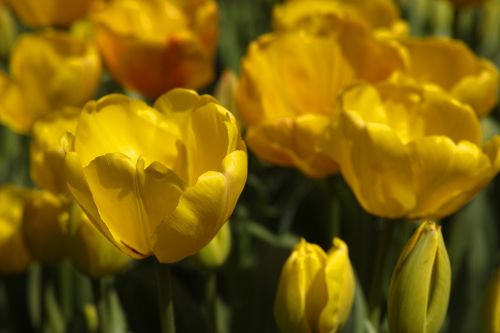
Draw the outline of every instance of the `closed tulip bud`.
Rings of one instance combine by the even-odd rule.
[[[229,224],[230,223],[226,223],[219,231],[215,237],[202,249],[194,256],[195,261],[203,267],[210,269],[216,268],[222,266],[225,262],[230,252],[231,248],[231,232]]]
[[[29,26],[34,27],[63,26],[67,26],[80,17],[84,16],[89,10],[94,0],[73,0],[69,1],[65,0],[6,0],[10,5],[23,23]]]
[[[497,268],[492,278],[489,283],[487,290],[486,288],[485,299],[482,311],[483,315],[481,323],[482,323],[482,328],[484,333],[500,333],[500,268]]]
[[[0,188],[0,275],[19,273],[27,269],[31,262],[31,256],[26,246],[22,231],[22,219],[23,209],[26,201],[29,196],[29,192],[27,190],[12,186],[4,186]]]
[[[302,239],[296,246],[284,266],[280,278],[274,308],[275,316],[278,326],[282,332],[293,333],[337,332],[348,318],[353,302],[355,285],[353,272],[348,256],[347,244],[335,237],[332,248],[327,254],[317,245],[308,243]]]
[[[88,219],[87,215],[75,204],[72,213],[72,221],[68,251],[70,259],[75,268],[84,274],[93,278],[97,278],[112,274],[122,270],[130,263],[130,258],[125,255],[95,228]]]
[[[33,258],[34,259],[47,264],[54,264],[61,260],[65,256],[67,248],[69,216],[69,211],[70,204],[64,201],[47,191],[41,192],[33,192],[24,207],[23,218],[23,232],[27,246]]]
[[[423,222],[407,243],[400,256],[392,276],[389,292],[388,305],[388,319],[390,331],[394,333],[434,333],[438,332],[445,318],[448,305],[451,281],[451,271],[449,259],[439,226],[432,222]]]
[[[4,4],[0,2],[0,55],[4,56],[8,54],[15,39],[17,31],[15,22],[13,17],[11,13],[8,8]]]

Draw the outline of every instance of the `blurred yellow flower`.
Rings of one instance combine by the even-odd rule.
[[[492,110],[498,101],[499,77],[499,70],[490,60],[478,58],[462,41],[445,38],[432,37],[422,38],[414,38],[408,37],[399,40],[409,54],[409,69],[407,74],[419,82],[437,85],[448,92],[455,98],[464,103],[471,105],[479,116],[484,116]]]
[[[437,333],[445,318],[448,305],[451,283],[451,270],[450,263],[440,228],[433,222],[429,221],[422,223],[406,244],[399,258],[393,273],[389,290],[388,303],[388,321],[391,332]]]
[[[66,182],[64,176],[64,152],[61,143],[62,136],[67,132],[74,132],[80,113],[80,108],[72,107],[67,107],[49,113],[36,121],[33,127],[30,156],[30,167],[31,177],[38,186],[57,194],[62,194],[67,192]]]
[[[274,10],[273,15],[274,22],[277,29],[293,29],[307,25],[328,24],[334,20],[339,16],[350,16],[350,19],[357,19],[361,21],[371,29],[378,31],[387,31],[396,33],[398,35],[407,33],[406,23],[401,20],[401,16],[399,10],[394,1],[390,0],[288,0],[282,5],[277,5]]]
[[[27,190],[12,186],[2,186],[0,189],[0,275],[19,273],[27,269],[31,262],[31,256],[26,246],[22,231],[22,216],[25,202],[29,195],[29,191]]]
[[[77,19],[87,14],[92,4],[95,0],[20,0],[7,0],[7,2],[13,9],[23,23],[31,27],[65,26],[67,26]]]
[[[156,97],[175,87],[200,88],[207,84],[214,78],[214,55],[217,42],[218,28],[218,4],[212,0],[189,0],[180,2],[172,0],[115,0],[92,16],[97,41],[109,69],[114,78],[126,88],[135,90],[148,97]]]
[[[310,333],[314,332],[325,333],[337,332],[348,319],[354,298],[355,286],[355,280],[348,254],[347,245],[341,240],[335,237],[332,247],[327,254],[318,246],[307,242],[303,239],[296,245],[286,262],[281,273],[274,308],[275,316],[278,326],[282,332],[293,333]]]
[[[14,42],[17,34],[17,29],[15,21],[13,16],[11,12],[5,4],[0,1],[0,55],[5,56],[9,53]]]
[[[121,271],[127,267],[131,261],[129,257],[124,254],[100,232],[92,225],[87,216],[77,205],[74,205],[72,211],[71,230],[69,231],[68,254],[70,260],[74,267],[87,276],[94,278],[98,278]]]
[[[337,171],[337,166],[314,148],[332,119],[337,115],[337,96],[344,87],[357,79],[375,82],[385,79],[396,69],[404,70],[406,61],[400,52],[400,48],[384,41],[377,40],[369,29],[353,20],[339,18],[335,23],[328,27],[328,33],[319,35],[300,31],[295,31],[264,35],[250,44],[246,57],[242,61],[240,82],[236,97],[237,111],[247,128],[246,140],[250,148],[259,158],[281,166],[294,166],[310,177],[322,177]]]
[[[367,84],[355,85],[345,91],[341,97],[342,110],[337,120],[329,130],[324,141],[318,148],[339,164],[343,176],[364,208],[372,214],[390,218],[431,218],[438,219],[454,212],[465,204],[494,177],[500,167],[500,137],[496,136],[483,146],[479,121],[474,112],[470,107],[453,99],[443,91],[432,86],[420,86],[398,82],[386,82],[374,87]]]
[[[481,320],[482,332],[487,333],[495,333],[500,332],[500,268],[496,268],[494,273],[489,282],[488,287],[485,291],[484,295],[485,299],[482,308],[482,313]]]
[[[70,206],[69,202],[67,202],[47,191],[33,191],[31,194],[24,207],[22,228],[25,241],[33,259],[46,264],[54,264],[63,259],[67,252],[69,220],[70,216],[68,211]]]
[[[193,90],[175,89],[159,98],[153,108],[138,100],[134,100],[122,95],[110,95],[87,104],[82,112],[74,135],[67,135],[65,167],[68,186],[72,194],[98,229],[119,248],[131,257],[140,258],[153,254],[162,262],[174,262],[197,252],[213,238],[232,212],[246,180],[247,170],[247,155],[233,116],[209,96],[198,96]]]
[[[66,106],[81,106],[88,100],[94,97],[100,82],[101,68],[99,57],[96,49],[91,43],[76,39],[65,33],[49,31],[37,34],[25,34],[18,38],[13,50],[10,62],[10,79],[5,74],[0,75],[0,120],[15,131],[22,133],[29,133],[35,121],[43,115],[53,110]]]

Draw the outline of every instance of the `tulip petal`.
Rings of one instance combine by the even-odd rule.
[[[372,123],[362,125],[356,115],[346,111],[341,116],[341,120],[347,124],[345,136],[351,143],[349,151],[350,155],[352,171],[344,173],[342,163],[341,170],[363,207],[373,214],[391,218],[402,216],[414,207],[416,201],[412,187],[412,180],[408,150],[398,137],[388,126]]]
[[[223,210],[227,193],[227,181],[222,173],[210,171],[201,175],[195,185],[186,189],[180,199],[176,209],[161,222],[156,229],[153,241],[153,252],[160,262],[166,263],[175,262],[195,253],[207,244],[215,235],[225,221],[225,215]]]
[[[76,132],[75,150],[79,156],[83,167],[87,166],[94,158],[110,153],[120,152],[131,158],[136,159],[141,155],[146,159],[146,165],[155,160],[160,162],[168,167],[174,163],[177,149],[175,143],[178,136],[178,130],[174,125],[165,123],[163,117],[143,102],[138,100],[133,100],[123,95],[108,95],[96,102],[89,102],[82,111]]]
[[[426,137],[408,144],[412,161],[412,172],[414,176],[414,186],[418,201],[414,211],[410,213],[410,218],[429,217],[438,218],[448,215],[469,201],[475,193],[487,183],[493,176],[490,159],[475,144],[465,141],[456,144],[447,137]]]

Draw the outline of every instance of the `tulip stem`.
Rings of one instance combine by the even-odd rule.
[[[161,326],[161,333],[175,333],[175,325],[174,316],[172,295],[171,278],[170,267],[165,264],[158,264],[158,277],[159,301],[160,312]]]
[[[382,219],[382,229],[377,250],[377,252],[372,282],[369,299],[369,308],[370,320],[377,331],[378,331],[380,316],[380,304],[384,287],[383,285],[384,279],[384,275],[386,268],[387,259],[390,251],[391,241],[396,221],[389,219]]]
[[[206,304],[207,314],[206,312],[207,318],[207,331],[211,333],[215,333],[219,332],[217,318],[218,320],[217,307],[217,274],[214,270],[210,270],[207,275],[206,288]]]
[[[98,313],[98,321],[99,331],[103,333],[107,333],[109,330],[109,325],[107,321],[108,317],[106,299],[106,288],[103,279],[97,278],[92,278],[91,281],[92,290],[94,298],[94,303]]]

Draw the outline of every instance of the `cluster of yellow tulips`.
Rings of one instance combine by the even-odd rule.
[[[233,3],[229,0],[0,0],[0,168],[0,297],[13,280],[23,281],[20,289],[33,303],[25,308],[29,326],[1,322],[11,306],[11,297],[0,298],[0,331],[67,332],[166,332],[182,331],[182,315],[171,306],[188,297],[175,288],[199,289],[196,276],[206,277],[205,305],[195,307],[206,332],[247,332],[277,330],[285,333],[380,332],[402,333],[473,332],[500,332],[500,269],[493,263],[500,250],[500,224],[495,220],[495,177],[500,170],[500,136],[496,121],[500,82],[500,29],[480,28],[500,17],[500,1],[392,0],[294,0]],[[158,267],[159,323],[135,326],[129,305],[137,302],[121,295],[113,277],[129,281],[150,264]],[[463,280],[477,279],[470,319],[462,328],[454,322],[465,312],[452,284]],[[453,36],[415,35],[415,25],[432,16],[434,21],[447,15]],[[262,297],[251,317],[274,318],[271,324],[245,323],[245,289]],[[488,254],[462,261],[470,246],[488,244]],[[484,222],[466,221],[484,231],[469,234],[463,220],[472,210]],[[251,40],[232,39],[234,49],[228,50],[227,36],[237,36],[238,28],[252,31]],[[478,37],[489,33],[497,37],[488,39],[488,57],[479,55]],[[241,17],[255,17],[267,7],[267,20],[247,27]],[[223,56],[233,53],[241,65],[231,71]],[[85,283],[93,288],[92,298],[74,296]],[[482,276],[463,271],[476,261]],[[62,275],[54,279],[53,267],[61,267]],[[189,325],[189,315],[184,330],[199,331]],[[461,32],[475,35],[472,43]],[[362,242],[351,234],[364,233]]]

